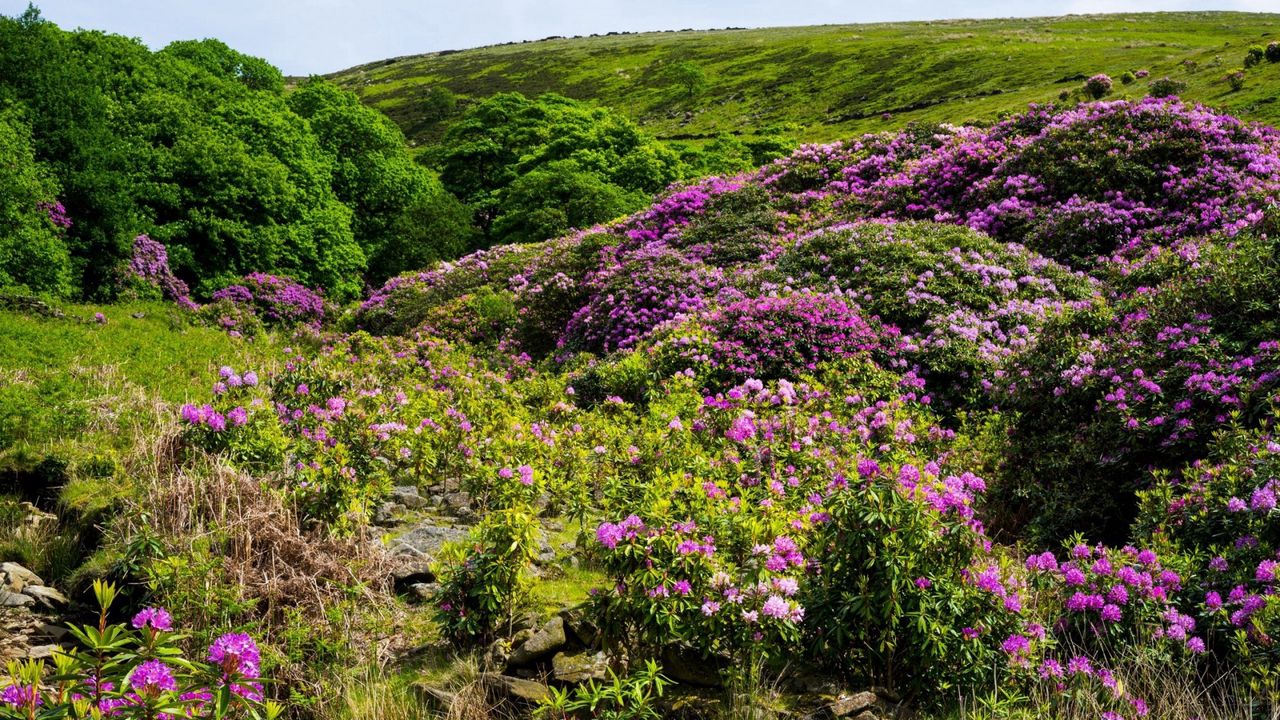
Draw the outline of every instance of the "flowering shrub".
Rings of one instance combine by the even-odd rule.
[[[515,611],[524,600],[529,588],[528,567],[536,549],[535,534],[537,525],[532,515],[523,510],[509,509],[490,513],[473,531],[471,541],[446,560],[440,576],[440,588],[434,599],[436,618],[446,636],[458,642],[488,641],[505,625],[509,625]]]
[[[230,285],[214,293],[212,297],[214,301],[225,301],[234,305],[243,305],[252,307],[261,319],[270,324],[292,324],[303,323],[319,326],[325,315],[324,302],[319,293],[288,279],[263,273],[253,273],[244,277],[240,284]]]
[[[1111,92],[1113,82],[1109,75],[1099,73],[1087,79],[1084,85],[1084,91],[1090,97],[1097,100]]]
[[[198,306],[189,298],[189,289],[185,283],[174,275],[169,267],[167,250],[163,244],[151,239],[146,235],[140,235],[135,238],[128,266],[130,280],[159,289],[163,298],[176,302],[183,308],[194,310]]]
[[[11,662],[6,675],[0,675],[0,717],[15,720],[38,720],[68,717],[164,718],[189,717],[273,719],[280,716],[283,708],[270,700],[264,702],[259,651],[252,637],[234,632],[217,638],[208,649],[206,661],[184,657],[170,614],[161,608],[146,608],[135,616],[129,626],[107,623],[107,612],[115,597],[115,588],[97,581],[94,588],[101,607],[97,626],[69,626],[70,633],[82,646],[78,651],[54,653],[51,675],[40,661]]]

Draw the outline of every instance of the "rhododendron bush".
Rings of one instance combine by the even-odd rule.
[[[320,530],[355,533],[396,484],[464,495],[483,523],[441,568],[434,617],[457,645],[500,638],[529,592],[530,545],[546,517],[574,528],[574,560],[600,578],[584,608],[605,650],[625,649],[633,662],[691,652],[726,675],[799,666],[858,683],[891,687],[913,702],[942,704],[998,684],[1040,698],[1050,714],[1084,701],[1106,718],[1145,716],[1149,702],[1125,676],[1136,659],[1197,674],[1231,674],[1260,696],[1277,696],[1273,598],[1280,567],[1273,404],[1280,380],[1274,204],[1280,191],[1280,136],[1173,98],[1032,109],[987,128],[921,127],[801,150],[756,172],[671,188],[640,214],[532,246],[497,247],[391,280],[335,325],[316,298],[265,277],[222,291],[224,301],[257,306],[259,314],[331,329],[312,350],[290,351],[272,374],[223,367],[208,398],[182,409],[185,442],[262,476]]]

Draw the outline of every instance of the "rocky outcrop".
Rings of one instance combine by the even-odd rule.
[[[567,642],[563,618],[556,616],[549,621],[528,640],[512,651],[508,664],[512,667],[521,667],[530,665],[542,659],[550,657],[565,647]]]

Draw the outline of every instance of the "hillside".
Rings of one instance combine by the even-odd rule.
[[[1280,37],[1280,14],[1194,12],[1073,16],[1031,19],[975,20],[630,34],[554,39],[389,59],[345,70],[329,77],[394,119],[416,145],[438,141],[450,119],[433,120],[424,101],[431,89],[442,86],[460,98],[454,117],[471,100],[510,90],[528,95],[553,92],[623,110],[649,132],[665,139],[695,139],[777,125],[791,125],[799,140],[826,141],[901,126],[912,121],[941,122],[987,121],[1031,103],[1055,100],[1063,90],[1079,88],[1086,76],[1101,72],[1118,79],[1125,71],[1149,70],[1151,77],[1113,89],[1116,98],[1138,98],[1146,94],[1148,81],[1168,75],[1187,84],[1183,97],[1218,107],[1243,118],[1275,124],[1280,121],[1280,65],[1264,63],[1250,70],[1243,90],[1231,91],[1223,76],[1242,64],[1247,47]],[[705,73],[705,86],[692,95],[672,80],[672,66],[689,62]]]

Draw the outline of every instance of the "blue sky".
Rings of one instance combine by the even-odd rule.
[[[155,49],[173,40],[216,37],[240,51],[266,58],[288,74],[323,73],[382,58],[558,35],[692,28],[753,27],[969,17],[1011,17],[1071,13],[1176,10],[1280,11],[1280,0],[1063,0],[1052,4],[1031,0],[968,0],[961,2],[934,0],[849,0],[499,0],[182,0],[44,0],[36,3],[45,17],[68,29],[78,27],[103,30],[139,38]],[[0,0],[0,14],[13,15],[24,11],[28,0]]]

